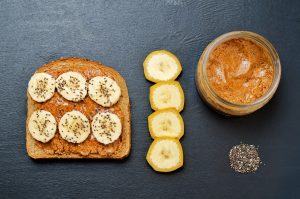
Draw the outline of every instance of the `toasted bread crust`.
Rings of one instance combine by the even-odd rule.
[[[56,78],[61,74],[68,71],[73,71],[82,73],[86,78],[88,82],[93,76],[104,75],[112,78],[117,82],[121,89],[122,94],[117,104],[109,108],[104,108],[92,101],[87,94],[83,101],[79,102],[71,102],[65,99],[56,92],[52,98],[46,102],[42,103],[38,103],[33,100],[27,92],[27,96],[28,100],[27,107],[26,138],[26,146],[28,155],[34,159],[49,158],[82,158],[105,159],[123,159],[129,155],[131,146],[131,126],[130,105],[128,91],[125,80],[123,78],[118,72],[111,68],[90,60],[77,58],[64,58],[48,63],[39,68],[36,72],[45,72],[51,74]],[[31,115],[36,109],[44,109],[50,111],[54,116],[58,122],[64,113],[70,110],[75,109],[83,112],[88,117],[91,123],[92,117],[96,112],[105,110],[114,112],[122,119],[122,133],[119,139],[110,145],[104,145],[98,142],[90,135],[87,140],[80,144],[75,144],[69,143],[61,138],[57,129],[55,137],[48,143],[44,144],[35,140],[28,131],[28,122]]]

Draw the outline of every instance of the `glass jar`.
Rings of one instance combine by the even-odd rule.
[[[198,91],[200,95],[203,100],[217,111],[223,114],[233,116],[240,116],[249,114],[259,109],[265,105],[273,96],[276,91],[280,81],[281,73],[281,66],[280,62],[279,57],[275,49],[270,42],[263,37],[255,33],[246,31],[234,31],[222,35],[217,38],[210,43],[206,48],[202,54],[198,63],[197,70],[195,76],[196,84]],[[271,57],[274,67],[274,74],[272,83],[270,87],[266,93],[261,97],[257,99],[252,103],[248,104],[236,104],[225,100],[216,94],[209,82],[207,75],[207,63],[210,55],[217,46],[222,43],[229,40],[239,38],[250,40],[262,47],[268,51]]]

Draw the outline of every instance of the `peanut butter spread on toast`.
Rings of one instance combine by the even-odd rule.
[[[52,140],[47,143],[36,142],[37,146],[42,149],[48,154],[79,154],[83,156],[87,156],[90,154],[99,154],[108,157],[121,150],[123,134],[121,134],[120,138],[111,144],[108,145],[100,144],[93,136],[91,132],[89,136],[85,141],[79,144],[75,144],[68,142],[61,137],[57,129],[55,136]],[[76,102],[68,101],[57,92],[55,92],[54,97],[43,103],[32,102],[35,109],[39,109],[46,110],[52,113],[58,123],[63,115],[67,112],[74,110],[82,112],[89,120],[91,122],[93,118],[98,112],[109,111],[118,115],[123,125],[124,121],[124,115],[119,104],[123,97],[123,93],[118,103],[109,108],[105,108],[99,105],[95,102],[87,95],[82,101]],[[97,63],[90,61],[79,59],[79,62],[74,61],[57,63],[58,62],[51,62],[38,69],[38,72],[44,72],[49,74],[56,78],[63,73],[70,71],[79,72],[86,78],[87,82],[92,78],[96,76],[107,76],[115,80],[120,85],[117,78],[114,78],[115,74],[111,71],[106,69],[104,65],[103,67]]]

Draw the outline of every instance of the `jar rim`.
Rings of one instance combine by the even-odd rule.
[[[212,94],[215,99],[228,106],[236,107],[241,108],[247,108],[261,104],[268,101],[272,97],[276,91],[278,87],[280,81],[281,75],[281,65],[280,61],[279,56],[273,45],[264,37],[256,33],[248,31],[233,31],[221,35],[215,39],[206,47],[202,65],[201,69],[204,76],[204,81],[208,88],[210,93]],[[272,83],[270,87],[266,93],[262,96],[253,102],[248,104],[240,104],[231,102],[224,99],[217,94],[211,86],[208,80],[206,70],[206,66],[210,55],[215,48],[220,44],[226,41],[230,40],[236,38],[242,38],[250,40],[255,42],[264,47],[269,53],[272,59],[274,66],[274,71],[275,71]]]

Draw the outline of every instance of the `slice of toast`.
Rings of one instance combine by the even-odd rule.
[[[72,102],[65,99],[56,91],[53,97],[47,101],[42,103],[35,102],[27,92],[28,103],[27,108],[26,137],[26,146],[28,155],[34,159],[49,158],[82,158],[105,159],[121,159],[126,157],[129,155],[131,146],[131,132],[130,105],[128,91],[125,81],[119,73],[113,69],[96,62],[85,59],[75,58],[63,58],[58,60],[48,63],[41,67],[35,72],[44,72],[50,74],[56,78],[61,74],[70,71],[80,72],[88,81],[95,76],[108,76],[115,80],[121,88],[121,96],[118,102],[110,108],[104,108],[96,103],[87,95],[84,100],[77,102]],[[58,124],[62,116],[67,112],[74,110],[81,111],[91,122],[94,115],[101,111],[111,111],[118,115],[122,122],[122,132],[120,138],[111,144],[107,145],[104,145],[100,143],[93,137],[92,132],[86,140],[79,144],[74,144],[66,141],[59,135],[58,128],[54,138],[47,143],[42,143],[34,139],[28,131],[28,122],[32,113],[38,109],[42,109],[51,112]]]

